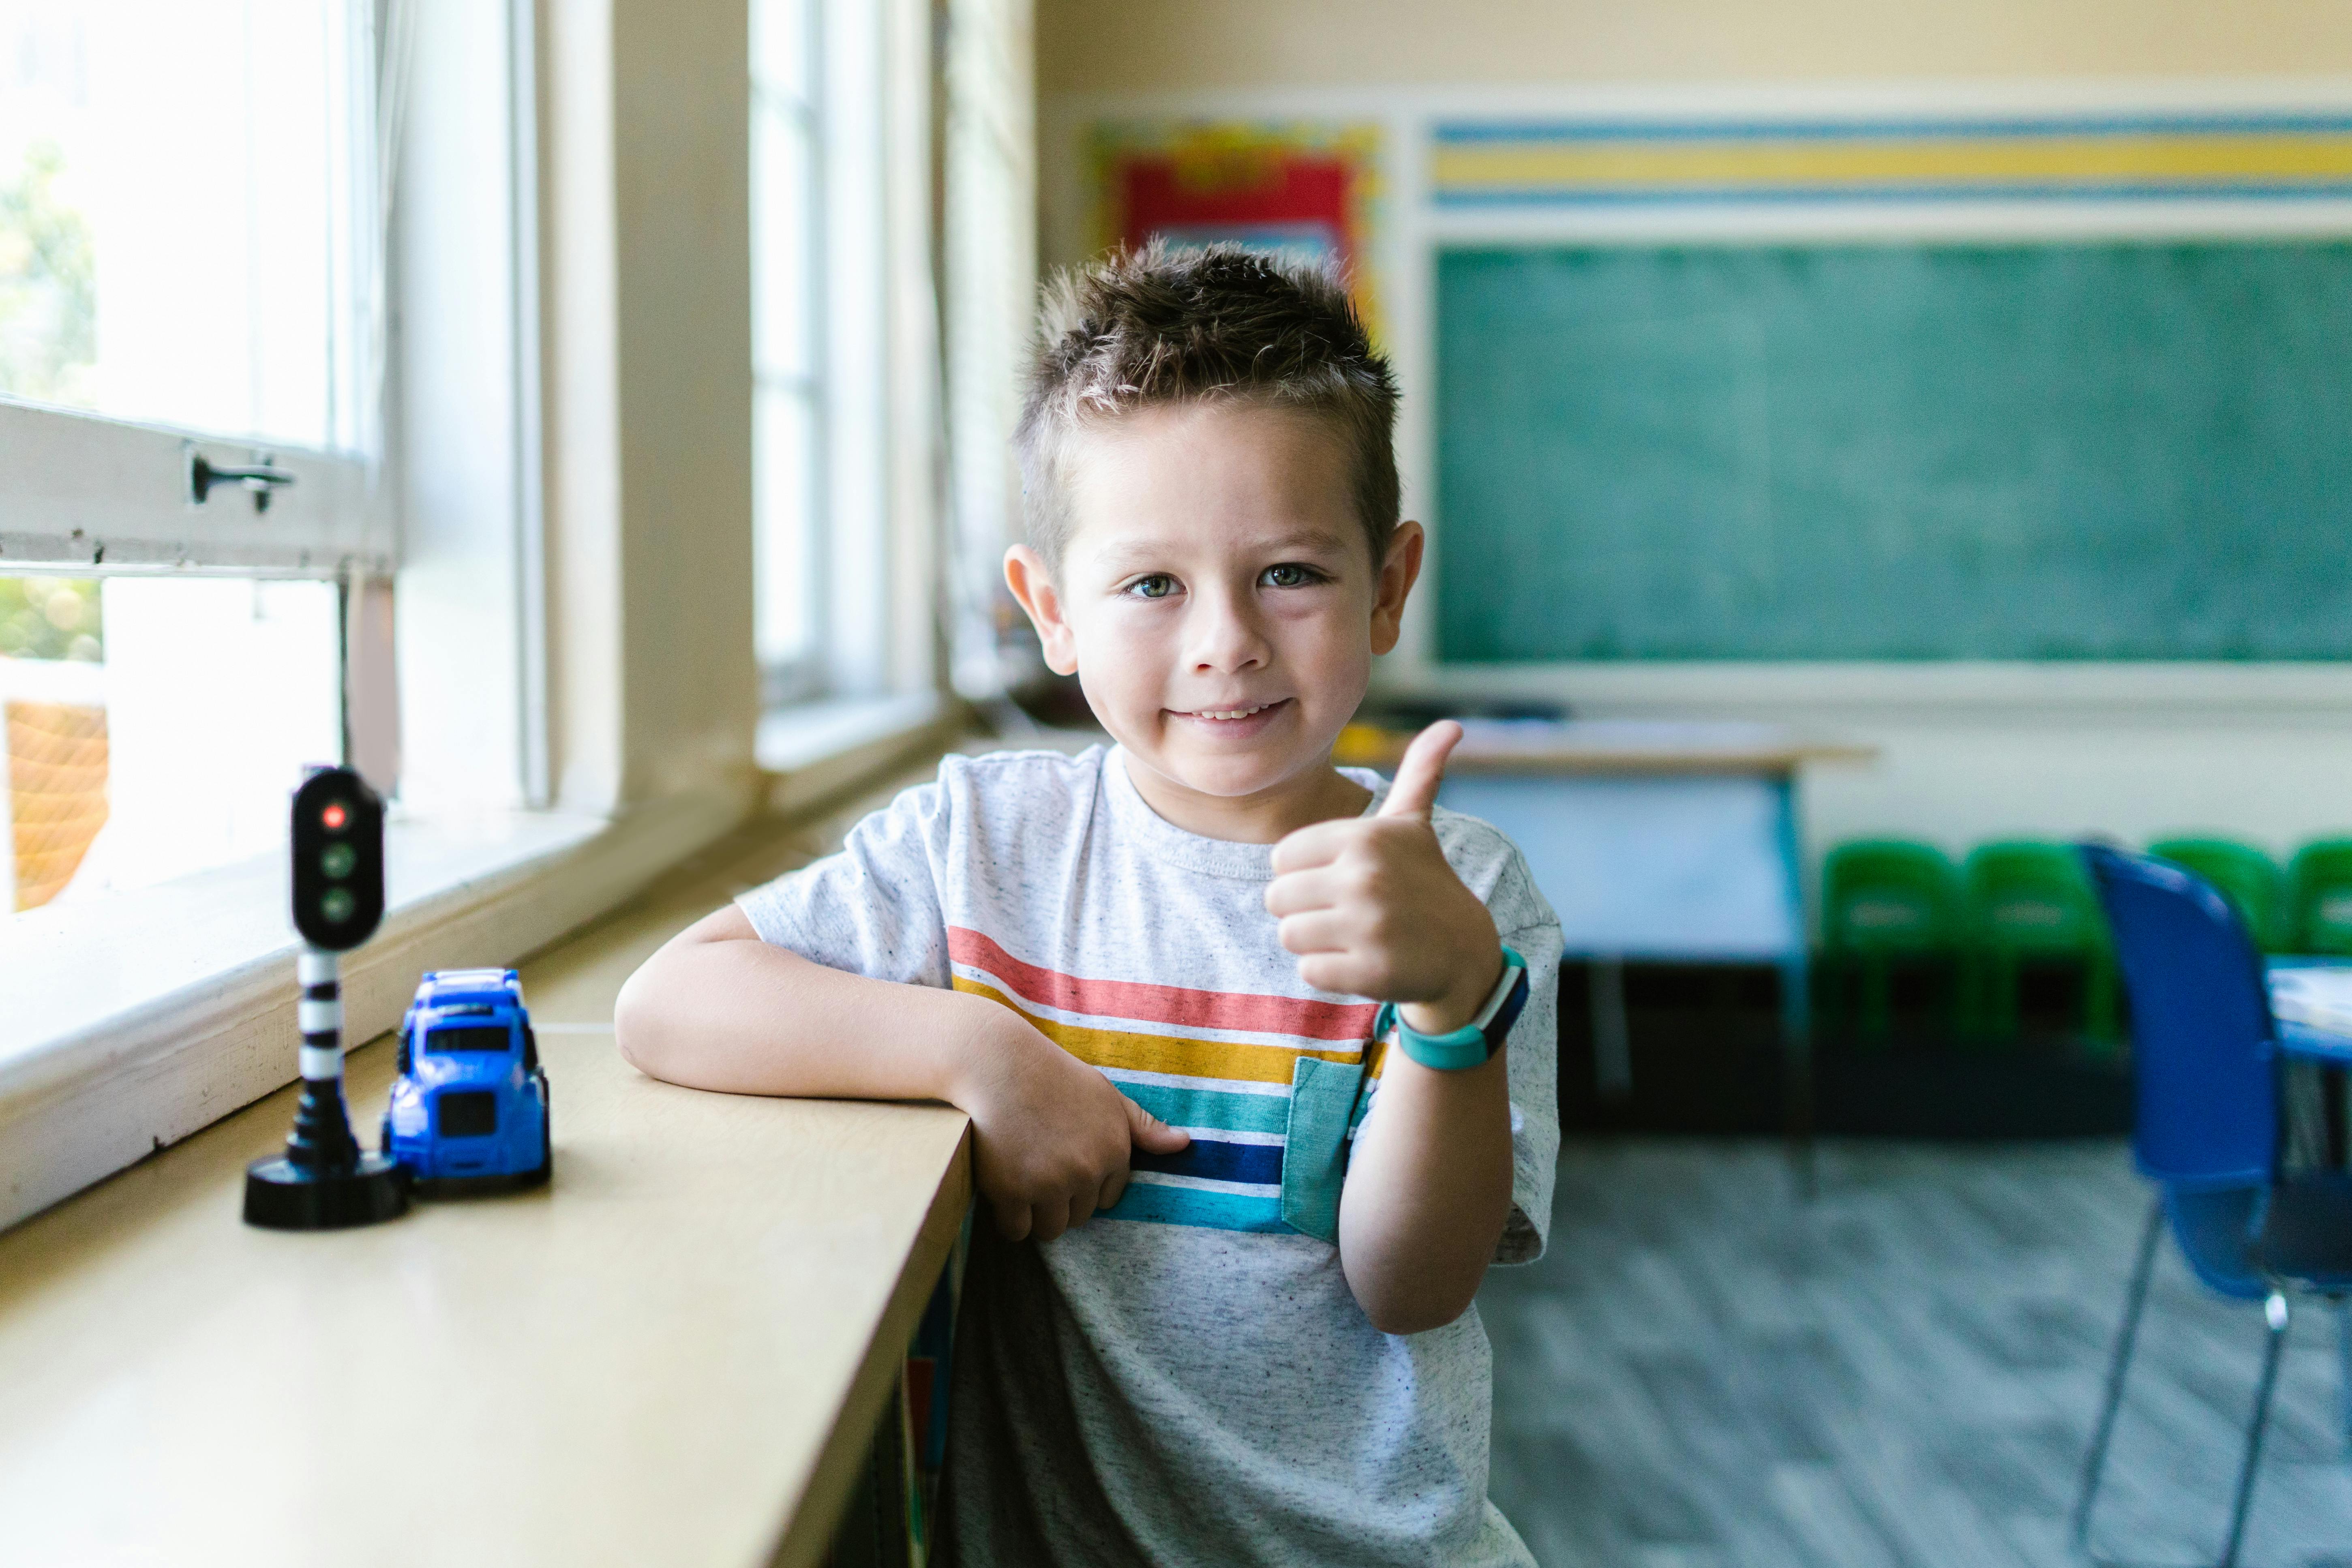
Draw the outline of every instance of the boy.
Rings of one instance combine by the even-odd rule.
[[[1423,554],[1421,528],[1398,520],[1393,382],[1334,279],[1231,247],[1152,248],[1064,280],[1050,301],[1020,434],[1032,542],[1009,551],[1004,570],[1057,672],[1076,674],[1115,748],[945,759],[939,777],[857,825],[841,853],[751,893],[676,938],[630,980],[615,1010],[620,1047],[645,1071],[679,1083],[735,1092],[950,1100],[972,1118],[976,1184],[993,1224],[976,1226],[958,1323],[941,1531],[944,1562],[972,1564],[1503,1564],[1531,1561],[1486,1494],[1491,1357],[1470,1301],[1488,1261],[1528,1261],[1542,1249],[1558,1139],[1553,1081],[1559,926],[1511,845],[1491,827],[1432,805],[1455,725],[1419,736],[1391,785],[1328,759],[1398,626]]]

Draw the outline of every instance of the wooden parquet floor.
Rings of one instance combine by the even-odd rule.
[[[2073,1568],[2065,1526],[2148,1195],[2120,1142],[1977,1147],[1853,1142],[1822,1146],[1818,1198],[1799,1204],[1780,1146],[1765,1141],[1572,1141],[1562,1156],[1549,1252],[1538,1265],[1491,1272],[1478,1303],[1496,1354],[1492,1494],[1547,1568]],[[2151,1565],[2210,1563],[2218,1553],[2263,1344],[2260,1308],[2210,1296],[2165,1243],[2099,1514],[2102,1555]],[[2352,1464],[2341,1427],[2334,1308],[2298,1297],[2243,1561],[2250,1568],[2352,1568]]]

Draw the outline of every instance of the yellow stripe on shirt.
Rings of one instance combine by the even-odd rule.
[[[1337,1062],[1358,1061],[1362,1047],[1319,1050],[1297,1050],[1278,1047],[1119,1031],[1069,1024],[1034,1015],[996,988],[958,974],[951,983],[957,992],[986,997],[1012,1010],[1079,1059],[1092,1066],[1191,1078],[1286,1084],[1293,1082],[1296,1062],[1303,1057]]]

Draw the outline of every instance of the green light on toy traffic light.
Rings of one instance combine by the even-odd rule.
[[[321,915],[330,924],[340,924],[349,920],[355,910],[355,900],[352,892],[342,888],[329,889],[321,897],[319,907]]]

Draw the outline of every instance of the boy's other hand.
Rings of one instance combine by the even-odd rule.
[[[1189,1145],[1189,1135],[1152,1117],[1094,1068],[1078,1061],[1017,1016],[992,1004],[989,1027],[964,1056],[968,1068],[953,1099],[974,1123],[974,1179],[1005,1239],[1048,1241],[1118,1202],[1128,1182],[1131,1149],[1173,1154]]]
[[[1495,984],[1501,964],[1500,941],[1486,908],[1452,870],[1431,824],[1431,813],[1448,756],[1464,733],[1459,724],[1446,720],[1429,727],[1412,741],[1377,816],[1322,821],[1290,834],[1276,846],[1265,906],[1278,920],[1281,943],[1299,957],[1298,973],[1310,986],[1402,1004],[1411,1026],[1423,1033],[1446,1033],[1471,1021]]]

